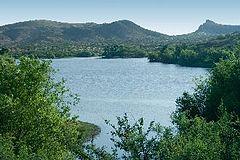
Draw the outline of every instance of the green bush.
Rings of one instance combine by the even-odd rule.
[[[22,57],[17,61],[9,57],[1,56],[0,59],[0,155],[5,158],[0,158],[1,159],[40,159],[74,159],[82,153],[82,134],[79,130],[79,124],[75,117],[70,117],[69,106],[72,101],[66,102],[64,97],[69,96],[73,98],[65,87],[63,82],[57,82],[51,78],[53,71],[48,61],[44,61]]]

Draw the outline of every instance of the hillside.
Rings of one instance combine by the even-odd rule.
[[[200,26],[196,32],[197,33],[202,33],[208,35],[221,35],[228,34],[236,32],[240,32],[240,25],[224,25],[216,23],[215,22],[210,20],[206,20],[206,22]]]
[[[192,33],[183,35],[175,36],[168,36],[168,35],[152,31],[145,29],[138,25],[132,22],[127,20],[123,20],[117,21],[110,23],[99,24],[93,23],[63,23],[54,21],[46,20],[35,20],[31,21],[28,21],[11,24],[0,27],[0,44],[4,45],[16,43],[23,44],[29,43],[33,43],[45,41],[50,42],[91,42],[96,43],[104,41],[106,42],[110,42],[114,41],[120,43],[120,42],[145,43],[161,42],[168,43],[177,42],[182,41],[204,39],[213,36],[228,34],[236,32],[240,32],[240,26],[236,25],[224,25],[216,23],[210,20],[208,20],[198,28],[198,30]]]
[[[12,54],[17,57],[23,55],[34,55],[42,58],[79,57],[100,56],[105,53],[106,48],[117,48],[111,46],[120,45],[124,48],[121,52],[117,51],[115,57],[145,57],[149,51],[153,51],[158,46],[173,44],[181,45],[182,44],[190,44],[192,45],[202,43],[208,43],[213,39],[220,35],[229,34],[235,32],[240,32],[240,26],[224,25],[218,24],[212,21],[208,20],[200,26],[198,30],[192,33],[183,35],[171,36],[146,29],[128,20],[122,20],[109,23],[100,24],[92,23],[64,23],[46,20],[34,20],[32,21],[28,21],[11,24],[3,26],[0,26],[0,47],[9,48]],[[143,50],[144,53],[139,54],[139,50]],[[112,57],[112,53],[111,56],[105,56],[108,57]]]
[[[193,44],[189,43],[185,44],[170,44],[161,46],[148,56],[150,62],[161,62],[166,63],[177,64],[185,66],[200,67],[211,67],[222,59],[231,59],[234,57],[240,57],[240,33],[231,33],[233,34],[223,35],[219,36],[210,40],[206,42],[197,43]]]
[[[30,21],[23,22],[7,25],[0,27],[0,44],[5,45],[16,43],[24,44],[27,43],[34,43],[43,41],[56,42],[60,41],[85,42],[113,41],[125,42],[126,41],[136,42],[143,41],[160,41],[165,40],[169,37],[163,34],[151,31],[143,28],[128,20],[123,20],[110,23],[99,24],[93,23],[62,23],[53,21],[43,20],[36,20]]]

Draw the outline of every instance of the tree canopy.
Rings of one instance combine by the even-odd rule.
[[[150,62],[161,62],[165,63],[178,64],[183,66],[200,67],[204,67],[208,68],[213,67],[215,63],[219,62],[222,59],[229,59],[233,57],[238,57],[240,56],[240,52],[239,48],[240,44],[240,34],[238,33],[234,33],[236,34],[232,34],[223,36],[216,37],[218,38],[211,39],[205,42],[184,44],[185,43],[179,44],[174,44],[176,43],[164,45],[159,46],[155,51],[148,55],[148,58]]]
[[[64,82],[62,81],[58,82],[51,77],[53,72],[49,61],[44,61],[23,57],[17,61],[10,57],[4,56],[0,56],[0,159],[12,160],[13,159],[74,159],[79,156],[83,155],[82,143],[86,140],[86,125],[76,119],[77,117],[70,116],[69,107],[75,101],[66,101],[66,96],[70,98],[74,98],[64,86]]]

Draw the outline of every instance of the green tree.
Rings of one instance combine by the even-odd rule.
[[[202,81],[197,87],[195,91],[192,95],[185,93],[176,101],[178,108],[177,112],[182,112],[184,111],[188,113],[189,118],[193,118],[196,116],[201,116],[205,118],[210,121],[211,120],[218,120],[218,114],[219,108],[221,101],[226,108],[228,112],[236,115],[240,117],[240,60],[236,58],[228,60],[222,61],[215,66],[210,72],[210,77],[206,80]]]
[[[9,51],[7,48],[0,48],[0,55],[6,54],[10,52]]]
[[[177,101],[177,110],[172,117],[174,128],[167,128],[152,122],[148,127],[144,126],[142,117],[135,123],[131,123],[126,115],[122,118],[119,117],[116,125],[107,122],[112,128],[112,140],[115,147],[112,153],[107,154],[107,152],[102,148],[94,149],[95,152],[91,152],[95,159],[101,159],[103,156],[110,155],[111,159],[151,160],[149,159],[170,160],[200,160],[204,159],[209,160],[238,160],[240,156],[239,147],[240,149],[240,130],[239,103],[240,97],[239,86],[240,78],[239,74],[240,66],[240,59],[230,59],[232,60],[222,61],[214,67],[211,71],[208,79],[198,81],[194,94],[185,93]],[[120,150],[122,155],[115,154]]]
[[[20,58],[17,62],[12,58],[4,56],[0,56],[0,155],[8,158],[5,159],[11,159],[11,157],[16,157],[12,159],[74,159],[79,156],[83,155],[82,143],[84,141],[81,130],[80,123],[75,117],[71,117],[69,111],[69,107],[74,101],[66,101],[66,96],[74,98],[64,86],[64,82],[57,82],[51,77],[53,72],[49,61],[44,61],[24,57]]]

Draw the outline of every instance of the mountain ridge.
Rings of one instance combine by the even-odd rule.
[[[221,35],[228,34],[236,32],[240,32],[240,25],[232,25],[220,24],[208,19],[207,18],[206,22],[199,26],[199,27],[196,32],[197,33],[201,33],[201,32],[206,34],[215,35]]]
[[[140,26],[130,21],[126,20],[121,20],[110,23],[96,24],[98,23],[64,23],[55,21],[47,20],[35,20],[31,21],[27,21],[11,24],[5,25],[0,27],[0,42],[4,43],[4,41],[21,43],[21,42],[41,40],[47,41],[51,40],[56,41],[56,40],[79,41],[92,41],[107,40],[130,41],[138,41],[147,39],[159,41],[162,38],[166,38],[169,36],[157,32],[151,31]]]
[[[211,20],[206,20],[206,22],[199,26],[199,27],[195,32],[187,34],[175,36],[172,36],[147,29],[140,26],[131,21],[127,20],[120,20],[109,23],[105,23],[99,24],[93,22],[83,23],[67,23],[41,19],[43,20],[33,20],[21,22],[0,26],[0,46],[10,46],[16,44],[27,44],[43,42],[84,42],[97,43],[112,42],[121,43],[130,42],[138,44],[150,43],[163,43],[178,42],[187,41],[189,42],[207,38],[213,36],[228,34],[235,32],[240,32],[240,25],[225,25],[219,24]]]

